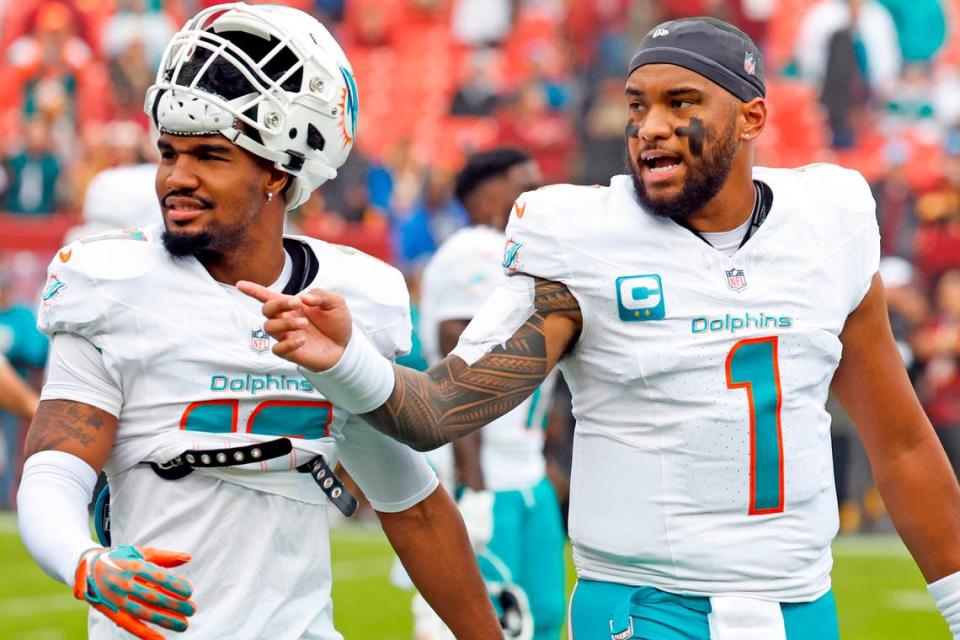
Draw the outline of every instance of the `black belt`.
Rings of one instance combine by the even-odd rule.
[[[291,453],[292,447],[290,440],[286,438],[277,439],[243,446],[217,449],[190,449],[164,463],[149,463],[156,474],[167,480],[178,480],[192,473],[194,469],[231,467],[264,461],[280,457]],[[334,505],[348,517],[356,511],[358,503],[329,467],[322,455],[318,455],[296,469],[303,473],[309,473]]]

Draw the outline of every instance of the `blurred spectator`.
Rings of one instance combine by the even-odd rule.
[[[729,20],[747,33],[762,50],[765,46],[769,22],[777,8],[778,0],[733,0],[728,3]]]
[[[71,209],[76,210],[82,209],[88,184],[98,174],[106,169],[117,166],[129,166],[153,161],[157,154],[152,136],[148,135],[138,124],[130,121],[113,121],[104,126],[89,126],[84,133],[82,146],[83,155],[79,162],[72,163],[70,181],[72,189],[71,200]]]
[[[368,178],[371,190],[371,201],[390,211],[391,217],[394,221],[405,221],[421,196],[428,173],[428,163],[413,144],[410,138],[403,138],[387,150],[383,164],[372,164]]]
[[[104,49],[107,57],[112,60],[117,58],[133,44],[137,44],[142,47],[144,55],[149,67],[153,69],[158,67],[165,48],[175,33],[175,26],[167,15],[161,10],[148,10],[146,0],[116,0],[117,11],[106,25],[103,34]]]
[[[0,440],[0,509],[9,509],[12,505],[13,479],[17,473],[18,447],[20,436],[20,425],[33,418],[39,401],[36,393],[19,376],[2,355],[0,355],[0,427],[3,431],[3,436]]]
[[[631,4],[631,0],[596,0],[592,2],[568,3],[565,27],[565,35],[570,41],[572,62],[576,67],[587,70],[588,76],[603,78],[611,76],[620,77],[635,41],[629,38],[628,27],[628,15]]]
[[[934,118],[935,113],[932,71],[929,64],[923,63],[912,63],[905,66],[897,85],[895,93],[889,98],[886,105],[887,115],[897,117],[908,122]]]
[[[148,119],[142,110],[146,91],[155,79],[155,68],[148,60],[145,46],[142,40],[132,38],[109,62],[111,81],[114,89],[117,117],[125,119],[132,119],[141,123],[146,129],[149,125]]]
[[[60,83],[73,101],[80,75],[92,61],[92,53],[88,45],[75,34],[75,14],[69,5],[59,2],[49,2],[42,4],[36,15],[32,30],[12,43],[7,52],[7,59],[11,67],[16,73],[18,82],[24,93],[23,105],[26,114],[31,115],[36,111],[34,92],[38,83],[44,80],[51,80]]]
[[[828,52],[820,92],[820,101],[826,109],[831,136],[831,145],[838,150],[855,146],[855,122],[867,105],[869,98],[869,91],[863,66],[859,63],[856,44],[849,30],[839,30],[832,35],[828,42]]]
[[[11,157],[8,161],[9,186],[6,199],[6,209],[12,213],[23,214],[50,214],[57,208],[57,182],[61,172],[60,162],[53,153],[49,130],[46,124],[39,120],[31,120],[26,127],[26,137],[24,149]]]
[[[821,83],[826,71],[830,41],[837,32],[845,31],[849,33],[860,70],[873,87],[881,91],[892,86],[900,70],[901,57],[897,43],[897,30],[890,13],[879,3],[874,0],[820,0],[807,12],[801,24],[795,48],[796,55],[802,76],[816,83]]]
[[[54,153],[61,162],[69,162],[74,159],[78,148],[77,131],[77,125],[72,108],[71,99],[62,83],[52,79],[44,79],[37,83],[34,89],[33,119],[45,124],[50,133],[51,147]]]
[[[366,181],[357,181],[349,184],[344,192],[345,196],[343,209],[335,210],[347,223],[360,223],[373,230],[375,227],[378,231],[387,227],[387,212],[373,204],[370,199],[369,188]]]
[[[518,147],[530,153],[541,167],[548,183],[568,181],[571,156],[576,149],[576,142],[571,122],[561,114],[553,114],[548,110],[545,97],[539,87],[533,83],[523,86],[510,107],[501,111],[499,115],[500,131],[498,141],[500,145]]]
[[[878,0],[889,12],[896,26],[898,41],[902,57],[905,63],[929,62],[946,41],[946,23],[943,6],[939,0]]]
[[[899,256],[908,260],[912,258],[914,249],[914,237],[917,224],[915,209],[916,197],[907,177],[907,164],[909,160],[909,151],[904,144],[893,141],[887,145],[886,154],[889,168],[883,178],[872,186],[873,193],[877,207],[876,211],[881,237],[881,254],[888,256]]]
[[[548,107],[551,111],[558,112],[563,111],[569,107],[573,99],[573,82],[566,69],[563,53],[554,43],[541,42],[529,48],[528,54],[531,60],[531,80],[540,87],[543,92]]]
[[[586,117],[585,138],[583,146],[582,163],[583,180],[587,184],[607,184],[611,176],[624,172],[625,135],[624,130],[627,118],[626,103],[624,96],[624,84],[622,80],[611,78],[603,82],[596,95],[596,99]]]
[[[905,366],[910,373],[912,379],[916,377],[917,363],[910,340],[914,334],[926,321],[929,311],[929,306],[923,289],[918,286],[914,276],[914,269],[908,261],[898,257],[887,256],[880,259],[879,272],[884,284],[892,332]]]
[[[954,132],[947,136],[946,155],[943,166],[944,173],[943,184],[938,188],[920,197],[916,206],[917,216],[920,223],[915,240],[915,262],[924,283],[930,283],[937,278],[940,273],[952,268],[960,268],[960,134]]]
[[[934,115],[943,130],[949,130],[960,126],[960,72],[952,65],[941,65],[934,70],[934,75],[931,99],[934,106]]]
[[[956,473],[960,476],[960,270],[951,270],[941,275],[935,290],[936,312],[914,339],[915,352],[926,364],[923,380],[923,390],[924,408],[944,446]]]
[[[852,109],[865,103],[871,94],[889,96],[899,75],[901,58],[896,39],[896,27],[888,11],[875,0],[821,0],[805,14],[795,45],[795,55],[802,77],[813,83],[821,90],[822,100],[828,111],[835,146],[843,148],[853,145]]]
[[[30,371],[42,368],[46,360],[48,348],[47,338],[36,329],[36,316],[31,308],[14,302],[12,298],[13,288],[12,272],[4,263],[0,268],[0,355],[12,365],[21,376],[25,377]],[[0,412],[0,429],[2,429],[2,443],[0,447],[5,451],[5,455],[0,455],[5,461],[3,472],[0,476],[0,506],[9,506],[13,479],[16,472],[19,445],[22,439],[22,422],[20,417],[8,413]]]
[[[398,226],[396,239],[398,258],[404,271],[411,272],[424,264],[444,240],[469,222],[466,211],[453,194],[453,172],[443,169],[435,169],[428,174],[421,196],[408,215]]]
[[[357,44],[369,47],[385,46],[389,44],[390,36],[389,26],[390,16],[388,9],[377,3],[368,0],[355,9],[354,13],[356,17],[355,24],[355,37]]]
[[[498,44],[504,40],[512,27],[519,0],[452,0],[452,33],[455,39],[461,43],[472,46],[482,46]]]
[[[313,0],[314,11],[323,22],[340,22],[344,19],[345,0]]]
[[[334,213],[348,222],[356,222],[362,220],[365,214],[366,207],[371,204],[369,192],[369,179],[370,163],[366,157],[358,153],[351,153],[347,160],[339,170],[336,180],[326,182],[322,187],[324,203],[324,209],[329,213]]]
[[[469,66],[466,70],[464,80],[455,93],[450,110],[451,115],[460,116],[490,116],[500,103],[500,84],[497,79],[496,66],[499,61],[499,51],[493,48],[477,50],[471,53]]]

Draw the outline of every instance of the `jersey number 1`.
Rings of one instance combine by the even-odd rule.
[[[750,426],[750,488],[749,515],[762,515],[782,512],[784,508],[784,476],[781,413],[782,398],[778,359],[778,338],[774,336],[739,340],[731,349],[727,356],[725,366],[727,389],[742,389],[746,391],[749,408]]]

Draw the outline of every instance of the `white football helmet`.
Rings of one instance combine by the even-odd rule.
[[[144,108],[161,132],[182,135],[206,135],[219,133],[255,155],[268,160],[293,177],[285,193],[288,212],[306,201],[312,191],[327,180],[334,178],[351,151],[357,128],[358,94],[351,67],[340,46],[320,22],[299,10],[281,6],[232,3],[213,6],[197,14],[173,37],[164,54],[155,83],[147,92]]]

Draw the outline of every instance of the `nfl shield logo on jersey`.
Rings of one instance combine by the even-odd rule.
[[[734,268],[725,272],[727,279],[727,286],[734,291],[741,291],[747,287],[747,282],[745,278],[744,271],[741,269]]]
[[[250,345],[251,349],[257,353],[263,353],[270,349],[270,345],[271,337],[261,328],[252,331]]]

